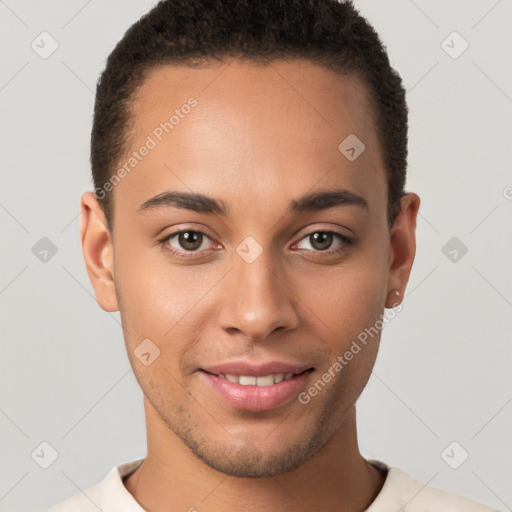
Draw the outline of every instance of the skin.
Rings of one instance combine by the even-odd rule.
[[[366,86],[354,76],[341,76],[307,60],[278,61],[266,66],[232,60],[199,69],[165,66],[154,69],[136,95],[130,152],[139,148],[156,127],[193,95],[199,103],[113,190],[113,234],[108,231],[105,215],[92,192],[82,195],[81,237],[85,262],[99,305],[107,312],[120,311],[128,356],[144,395],[148,450],[144,464],[123,483],[143,508],[153,511],[184,510],[232,511],[249,510],[285,512],[298,510],[357,511],[367,508],[379,492],[386,478],[363,458],[358,448],[355,405],[369,378],[378,352],[380,332],[306,406],[294,400],[267,412],[240,411],[221,402],[204,383],[198,368],[237,359],[307,364],[315,369],[304,388],[318,380],[366,327],[373,326],[387,308],[401,302],[414,259],[416,218],[421,199],[411,192],[401,199],[401,211],[390,231],[387,222],[387,180]],[[199,192],[223,201],[231,211],[229,217],[164,206],[139,212],[144,201],[165,191]],[[350,205],[293,215],[285,213],[290,201],[311,192],[337,187],[365,197],[370,208]],[[180,245],[178,236],[161,244],[162,236],[197,228],[207,233],[192,259],[182,260],[165,250],[165,245],[185,254],[189,245]],[[334,237],[330,248],[340,248],[338,254],[328,254],[308,235],[329,229],[354,239],[349,246]],[[351,163],[337,147],[352,132],[365,143],[366,150]],[[147,367],[134,356],[134,350],[147,337],[160,349],[160,355]],[[259,258],[248,264],[235,249],[249,235],[263,248]]]

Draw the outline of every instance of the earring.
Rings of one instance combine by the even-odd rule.
[[[391,292],[390,293],[394,292],[394,295],[399,296],[400,296],[400,291],[396,290],[394,290]],[[391,306],[390,307],[393,308],[399,305],[400,304],[395,303]],[[388,307],[390,306],[386,306]]]

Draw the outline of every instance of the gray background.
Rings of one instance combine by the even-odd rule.
[[[359,0],[355,4],[377,29],[406,85],[410,112],[409,172],[407,189],[418,193],[422,200],[417,231],[418,249],[402,312],[385,328],[376,368],[357,406],[362,455],[400,467],[425,483],[461,494],[501,510],[512,509],[512,381],[511,374],[512,242],[510,221],[512,212],[512,131],[511,0],[414,0]],[[90,0],[30,1],[0,0],[0,106],[1,110],[0,163],[1,180],[0,215],[2,235],[0,276],[1,346],[0,369],[0,511],[39,511],[100,481],[116,464],[144,456],[146,447],[142,397],[126,356],[118,315],[104,313],[94,300],[82,258],[78,233],[79,195],[90,187],[88,153],[95,84],[107,56],[126,29],[156,2],[152,1]],[[470,45],[457,59],[447,54],[441,43],[456,30]],[[47,30],[60,46],[45,60],[30,45]],[[30,457],[45,440],[59,453],[49,469],[39,467],[45,457]],[[58,250],[41,261],[31,250],[45,236]],[[445,44],[452,54],[461,51],[463,42],[452,35]],[[460,463],[466,450],[470,457],[456,469],[448,466]]]

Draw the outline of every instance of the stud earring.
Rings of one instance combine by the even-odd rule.
[[[396,290],[393,290],[389,293],[394,293],[394,295],[399,296],[400,296],[400,291]],[[389,307],[393,308],[399,305],[397,304],[399,303],[396,303],[391,306],[387,306],[385,307]]]

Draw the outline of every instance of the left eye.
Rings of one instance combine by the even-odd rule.
[[[312,250],[317,251],[325,251],[330,249],[335,239],[339,239],[338,240],[341,246],[344,243],[350,243],[350,240],[346,237],[338,233],[329,231],[316,231],[309,234],[304,237],[299,244],[303,241],[309,241],[310,245],[314,247]],[[310,250],[308,247],[301,247],[297,247]]]

